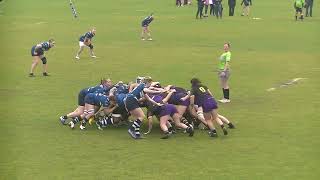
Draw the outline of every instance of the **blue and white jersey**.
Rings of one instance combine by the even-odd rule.
[[[95,35],[96,34],[94,34],[90,31],[86,33],[79,38],[79,41],[84,42],[84,41],[86,38],[91,40]]]
[[[125,109],[125,106],[124,101],[127,97],[127,94],[126,94],[120,93],[122,94],[117,94],[115,95],[116,101],[116,102],[120,108]]]
[[[103,94],[105,91],[105,87],[102,85],[96,85],[98,86],[94,86],[92,87],[86,88],[86,92],[89,93],[99,93]]]
[[[37,45],[38,47],[41,46],[40,49],[44,51],[48,51],[51,47],[49,42],[45,42],[41,43]]]
[[[143,91],[145,87],[145,84],[144,83],[140,83],[137,87],[133,89],[133,90],[129,93],[133,95],[138,99],[142,98],[144,96],[144,92]]]
[[[154,18],[151,16],[147,16],[142,22],[142,26],[145,27],[149,26],[149,25],[153,20]]]
[[[95,101],[94,99],[95,105],[102,107],[108,107],[110,104],[109,98],[105,95],[100,93],[95,93]]]
[[[129,93],[129,88],[127,84],[121,83],[116,84],[114,87],[116,87],[116,89],[115,93],[118,94],[125,94]]]

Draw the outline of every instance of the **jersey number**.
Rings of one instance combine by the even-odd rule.
[[[205,88],[203,87],[199,87],[199,90],[204,93],[206,92]]]

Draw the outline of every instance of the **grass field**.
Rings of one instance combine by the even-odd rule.
[[[175,8],[173,0],[120,0],[116,1],[102,0],[74,0],[80,18],[74,20],[67,0],[7,0],[0,4],[0,37],[1,71],[0,108],[1,112],[0,135],[0,180],[83,179],[250,179],[254,180],[285,179],[319,179],[320,151],[319,121],[320,103],[320,50],[320,2],[315,0],[313,18],[308,18],[303,22],[294,22],[293,15],[292,1],[254,1],[251,17],[240,17],[240,0],[236,8],[236,17],[226,17],[219,21],[212,17],[202,20],[195,20],[196,3],[189,7]],[[95,127],[89,127],[87,131],[71,130],[59,123],[58,117],[76,108],[79,89],[96,84],[100,77],[110,76],[114,80],[132,81],[137,75],[149,75],[164,84],[173,84],[189,88],[189,80],[194,76],[198,77],[208,86],[218,99],[222,96],[215,70],[218,58],[226,41],[231,42],[233,55],[232,59],[231,94],[232,103],[219,106],[219,112],[233,121],[237,128],[224,138],[219,128],[220,138],[210,139],[205,131],[197,130],[193,139],[179,133],[169,140],[159,140],[160,132],[157,121],[153,132],[146,139],[137,141],[130,138],[126,131],[126,127],[120,128],[111,127],[99,132]],[[41,76],[41,66],[37,67],[36,78],[28,78],[31,61],[30,50],[32,46],[51,37],[56,38],[56,46],[47,53],[50,77],[46,78]],[[76,62],[74,57],[78,47],[78,37],[93,26],[97,27],[97,34],[93,41],[98,59],[92,61],[84,51],[81,61]],[[139,38],[141,20],[151,12],[155,12],[155,19],[151,26],[154,42],[142,42]],[[265,90],[277,86],[294,78],[306,78],[297,84],[269,92]],[[227,0],[223,4],[227,15]],[[254,21],[252,17],[263,18]]]

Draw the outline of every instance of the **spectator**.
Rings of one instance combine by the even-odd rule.
[[[198,2],[198,9],[196,15],[197,20],[200,15],[200,19],[202,19],[203,15],[204,0],[197,0]]]
[[[312,12],[313,4],[313,0],[306,0],[306,17],[310,16],[311,18],[312,16]]]
[[[183,4],[182,3],[181,0],[176,0],[176,6],[179,7]]]
[[[229,16],[234,16],[234,11],[236,4],[236,0],[228,0],[229,12]]]
[[[208,10],[209,4],[209,0],[204,0],[204,2],[205,12],[204,17],[208,17]]]
[[[214,4],[215,0],[209,0],[210,10],[210,15],[214,16]]]
[[[215,14],[218,20],[219,17],[221,20],[222,16],[222,13],[223,9],[222,4],[222,0],[215,0],[214,9],[215,7]]]

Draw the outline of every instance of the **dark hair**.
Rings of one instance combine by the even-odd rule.
[[[229,42],[224,43],[227,44],[230,49],[231,46]]]
[[[201,82],[198,78],[192,78],[190,82],[192,85],[193,86],[199,85]]]

